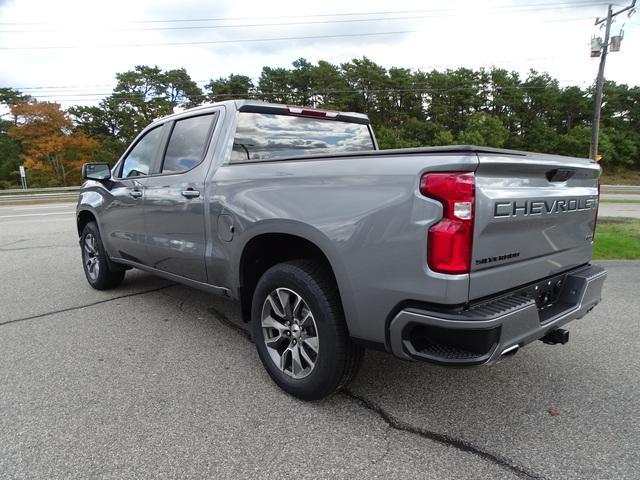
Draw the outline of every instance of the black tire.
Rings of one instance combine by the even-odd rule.
[[[113,288],[121,284],[125,275],[125,269],[118,266],[114,268],[113,264],[109,261],[101,239],[99,230],[95,222],[89,222],[83,229],[80,242],[83,267],[87,281],[94,289],[103,290]]]
[[[360,365],[363,355],[363,349],[352,342],[349,337],[337,288],[333,277],[322,263],[314,260],[296,260],[275,265],[265,272],[257,284],[252,301],[252,329],[258,353],[265,368],[277,385],[290,394],[304,400],[317,400],[327,396],[346,385],[355,375]],[[313,315],[313,330],[317,336],[318,350],[314,365],[305,378],[294,378],[291,372],[287,373],[276,364],[265,343],[265,332],[262,326],[263,308],[267,301],[267,296],[281,288],[289,290],[298,294]],[[292,342],[292,332],[288,332],[289,338],[281,337],[284,342]],[[303,349],[303,338],[297,348]]]

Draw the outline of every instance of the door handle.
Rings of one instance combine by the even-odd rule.
[[[200,192],[192,189],[182,190],[181,195],[184,196],[186,198],[195,198],[200,196]]]
[[[130,190],[129,194],[134,198],[139,198],[143,196],[143,192],[139,190]]]

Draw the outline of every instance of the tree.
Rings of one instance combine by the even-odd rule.
[[[354,93],[350,95],[347,107],[350,110],[365,113],[371,117],[372,121],[381,124],[385,124],[388,118],[387,115],[390,105],[386,98],[388,85],[386,69],[364,56],[362,59],[354,59],[350,62],[341,64],[341,73],[350,88]]]
[[[204,101],[205,97],[201,88],[190,77],[184,68],[165,71],[162,75],[162,80],[165,85],[165,89],[164,96],[173,109],[178,106],[188,108],[194,107],[200,104]]]
[[[521,132],[522,115],[524,100],[524,94],[518,73],[514,72],[509,72],[503,69],[493,68],[489,74],[488,101],[487,107],[491,114],[500,119],[502,123],[506,126],[512,136],[518,136]]]
[[[409,118],[402,126],[402,138],[414,146],[434,146],[452,144],[454,141],[453,135],[441,125],[434,122],[421,120],[414,118]]]
[[[470,116],[466,127],[459,138],[461,143],[468,144],[473,144],[482,146],[503,147],[509,136],[509,132],[498,118],[490,114],[483,112],[476,112]]]
[[[252,98],[255,87],[250,77],[243,75],[230,74],[227,78],[221,77],[216,80],[211,80],[205,85],[206,99],[214,102],[233,99]]]
[[[483,73],[464,68],[460,68],[456,70],[447,70],[443,72],[433,71],[425,74],[427,107],[427,117],[442,125],[456,137],[460,135],[465,128],[470,115],[485,108],[486,102],[485,82]]]
[[[555,125],[558,131],[564,133],[569,134],[572,128],[576,125],[584,124],[591,121],[592,109],[591,101],[585,93],[579,87],[574,86],[563,89],[559,94],[558,103],[555,107],[556,112],[555,119]]]
[[[408,140],[403,138],[401,132],[395,129],[385,127],[381,127],[376,130],[376,137],[380,149],[407,148],[416,147],[421,146],[414,140]]]
[[[19,156],[24,162],[27,169],[31,171],[36,183],[63,185],[78,184],[80,180],[80,168],[82,163],[92,160],[98,143],[82,132],[73,130],[73,124],[68,115],[61,111],[59,104],[51,103],[27,103],[29,104],[14,105],[11,110],[13,115],[18,119],[16,124],[9,129],[8,135],[21,144],[22,152]]]
[[[203,92],[189,76],[185,69],[177,69],[164,72],[158,67],[142,66],[138,65],[132,70],[116,74],[117,83],[112,94],[100,102],[102,113],[98,114],[95,110],[77,109],[73,111],[76,121],[81,124],[88,119],[94,124],[89,128],[98,128],[96,122],[102,122],[101,129],[117,137],[125,144],[131,143],[141,130],[154,120],[172,113],[176,107],[185,108],[197,105],[204,100]]]
[[[17,117],[11,112],[11,107],[15,105],[26,103],[32,100],[31,96],[22,93],[17,90],[9,88],[0,88],[0,180],[1,184],[0,188],[17,187],[19,184],[19,170],[20,160],[19,155],[21,152],[20,143],[8,135],[9,129],[17,123]]]
[[[388,77],[386,81],[387,98],[389,115],[388,122],[395,125],[401,124],[408,119],[421,119],[425,118],[423,107],[423,95],[425,90],[421,75],[414,75],[409,69],[392,67],[388,71]]]
[[[4,119],[11,114],[10,107],[14,105],[27,103],[33,100],[31,96],[23,93],[17,90],[10,88],[0,88],[0,120]],[[6,111],[3,111],[2,106],[10,108]],[[11,120],[15,123],[17,121],[14,115]]]
[[[553,153],[557,152],[560,144],[563,141],[561,137],[554,128],[542,120],[536,119],[531,125],[528,133],[525,139],[523,140],[524,144],[522,147],[528,150],[547,153]]]
[[[0,120],[0,182],[2,182],[1,188],[7,188],[18,185],[19,174],[18,169],[20,162],[19,156],[20,152],[20,143],[16,140],[7,134],[8,130],[12,127],[13,123],[9,121]]]
[[[315,63],[299,57],[289,68],[264,66],[256,85],[248,76],[235,74],[210,80],[205,87],[206,99],[212,101],[250,97],[278,103],[310,105],[335,110],[368,113],[381,147],[445,145],[458,142],[586,157],[591,116],[591,90],[574,86],[560,87],[559,82],[548,74],[531,71],[522,79],[518,73],[498,68],[473,70],[466,68],[425,72],[396,67],[386,68],[363,56],[338,65],[321,60]],[[69,111],[78,129],[99,142],[95,156],[103,161],[114,162],[143,127],[156,118],[172,112],[175,107],[187,107],[201,102],[201,92],[184,69],[164,71],[155,66],[137,66],[133,70],[117,74],[118,83],[112,95],[104,99],[98,107],[73,107]],[[640,88],[606,82],[601,148],[606,168],[640,168]]]
[[[313,70],[314,68],[312,64],[303,58],[299,58],[292,63],[294,68],[290,73],[290,85],[292,92],[293,103],[304,106],[312,106],[314,97],[313,86]]]
[[[320,60],[317,65],[311,70],[312,83],[314,90],[313,104],[317,107],[344,111],[349,109],[350,98],[353,98],[355,91],[351,89],[346,80],[341,73],[339,67],[328,62]]]
[[[519,115],[522,119],[522,132],[526,135],[530,130],[536,120],[540,120],[550,124],[553,124],[559,102],[560,92],[558,81],[545,72],[541,74],[531,69],[526,80],[523,82],[522,87],[524,94],[524,103],[519,106]]]
[[[117,134],[118,130],[113,124],[108,111],[98,106],[74,106],[69,108],[67,112],[76,126],[77,130],[81,131],[98,142],[95,154],[95,161],[100,162],[105,162],[113,166],[125,150],[128,144]]]
[[[262,72],[258,80],[258,84],[257,89],[258,97],[266,101],[276,103],[283,103],[288,104],[293,103],[291,92],[291,73],[288,69],[282,68],[277,68],[263,67]]]

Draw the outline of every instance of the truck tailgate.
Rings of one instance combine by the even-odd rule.
[[[479,154],[479,165],[476,172],[476,200],[473,250],[468,299],[472,300],[538,280],[589,262],[592,255],[593,233],[597,215],[599,165],[587,160],[539,154],[516,152],[503,155]]]

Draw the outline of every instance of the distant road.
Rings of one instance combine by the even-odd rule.
[[[33,205],[0,205],[0,222],[3,223],[10,221],[28,221],[35,222],[44,221],[45,217],[50,217],[51,221],[57,217],[61,220],[66,221],[74,217],[76,202],[66,202],[64,203],[48,203]],[[623,217],[636,218],[640,219],[640,203],[601,203],[599,207],[599,217]],[[608,195],[602,198],[610,198],[612,195]]]
[[[640,200],[640,194],[627,193],[621,194],[623,193],[614,193],[616,194],[608,193],[601,193],[601,199],[620,200],[633,200],[637,201]]]
[[[61,218],[74,216],[76,203],[55,203],[32,205],[0,205],[0,221],[24,220],[31,219],[35,221],[42,217],[47,217],[60,216]]]
[[[598,217],[619,217],[640,218],[640,203],[600,203],[598,213]]]

